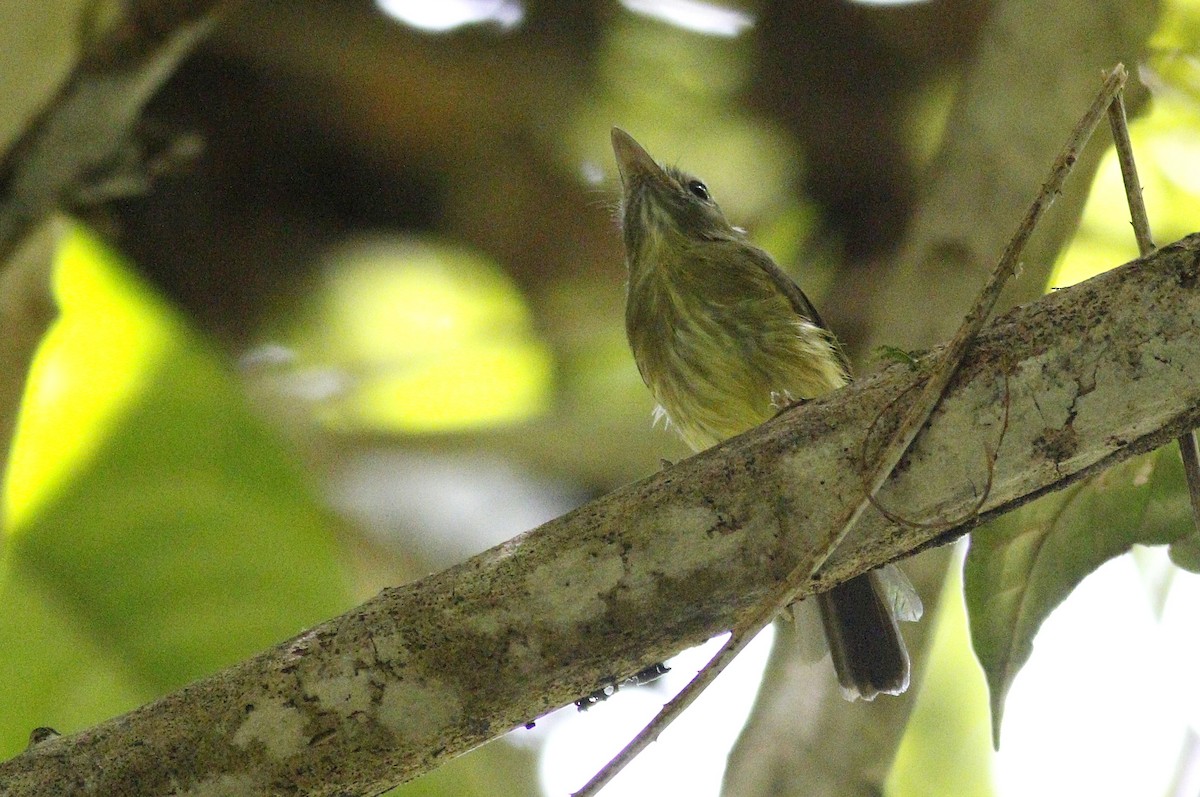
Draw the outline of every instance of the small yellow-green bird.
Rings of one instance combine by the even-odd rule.
[[[844,386],[849,378],[847,363],[838,344],[800,288],[771,259],[728,222],[701,180],[673,168],[660,166],[628,133],[613,127],[611,140],[623,183],[621,218],[629,275],[625,328],[639,371],[669,423],[693,450],[700,451],[764,422],[795,401],[816,397]],[[880,693],[899,694],[909,686],[911,664],[897,623],[896,607],[919,606],[915,593],[896,600],[897,592],[912,591],[895,567],[859,576],[817,597],[840,686],[846,698],[871,700]]]

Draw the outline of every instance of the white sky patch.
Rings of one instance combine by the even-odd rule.
[[[621,0],[622,5],[631,12],[652,18],[694,33],[723,37],[735,37],[754,25],[754,17],[747,12],[697,0]]]
[[[1195,618],[1200,609],[1194,574],[1177,573],[1163,623],[1156,618],[1134,558],[1127,555],[1112,560],[1090,575],[1045,622],[1036,638],[1033,654],[1014,682],[1006,704],[1000,751],[994,763],[1000,797],[1086,793],[1090,797],[1164,794],[1174,772],[1191,710],[1196,650],[1180,651],[1180,642],[1195,640]],[[1187,616],[1187,625],[1177,623],[1180,616]],[[1190,605],[1184,610],[1177,598]],[[1183,581],[1191,589],[1178,589]]]
[[[775,633],[770,626],[761,632],[690,708],[600,793],[605,797],[685,794],[691,797],[718,797],[729,751],[745,723],[758,688]],[[726,640],[724,635],[674,657],[669,663],[673,670],[651,685],[623,688],[616,696],[583,713],[570,706],[546,718],[546,740],[540,755],[540,779],[544,795],[564,795],[577,790],[643,728],[669,698],[681,689]]]
[[[524,19],[524,9],[520,2],[509,0],[376,0],[377,7],[391,18],[422,31],[438,33],[447,32],[461,27],[488,23],[498,25],[501,29],[508,30],[517,26]]]

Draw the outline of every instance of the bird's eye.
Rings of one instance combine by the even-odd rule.
[[[708,201],[710,197],[708,190],[704,183],[698,180],[695,179],[688,181],[687,186],[688,190],[696,197],[704,201]]]

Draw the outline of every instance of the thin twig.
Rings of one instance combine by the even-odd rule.
[[[1109,108],[1108,115],[1126,193],[1132,224],[1140,255],[1144,257],[1152,253],[1156,248],[1152,240],[1148,217],[1138,176],[1128,129],[1126,112],[1122,95],[1118,94]]]
[[[936,408],[948,384],[958,370],[969,347],[994,306],[1004,285],[1015,271],[1027,241],[1044,213],[1053,203],[1078,156],[1103,115],[1124,84],[1128,74],[1121,63],[1111,70],[1091,107],[1077,125],[1053,165],[1041,189],[954,337],[942,352],[941,361],[875,465],[865,494],[834,523],[823,538],[819,538],[811,554],[803,559],[776,588],[735,626],[728,640],[698,675],[686,685],[635,738],[578,791],[573,797],[593,797],[697,698],[754,636],[792,603],[870,506],[872,498],[885,483]]]
[[[1128,129],[1127,117],[1122,97],[1118,95],[1109,109],[1109,119],[1123,180],[1133,228],[1140,256],[1145,257],[1155,250]],[[1182,459],[1195,528],[1200,534],[1200,449],[1195,432],[1190,432],[1177,439]]]
[[[1185,475],[1188,486],[1194,524],[1198,533],[1200,533],[1200,444],[1198,444],[1196,433],[1194,431],[1178,438],[1177,441],[1183,462]]]

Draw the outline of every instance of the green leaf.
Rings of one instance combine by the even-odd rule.
[[[1170,559],[1176,566],[1194,573],[1200,574],[1200,535],[1194,534],[1177,541],[1170,546],[1169,551]]]
[[[1018,672],[1032,653],[1033,639],[1044,620],[1084,578],[1103,563],[1139,544],[1167,544],[1183,537],[1193,528],[1178,453],[1173,446],[1129,461],[1063,490],[1046,496],[996,520],[974,533],[964,567],[964,586],[974,649],[988,680],[992,712],[993,740],[997,747],[1005,697]]]
[[[916,370],[918,359],[920,352],[912,352],[890,345],[879,345],[873,352],[875,360],[882,362],[893,362],[902,363],[908,365],[911,369]]]
[[[346,607],[349,597],[327,519],[296,463],[245,405],[238,386],[217,355],[118,261],[89,238],[77,237],[67,244],[58,273],[62,318],[35,363],[11,463],[4,567],[0,574],[0,757],[19,751],[33,726],[49,725],[64,733],[95,723],[275,643]]]

